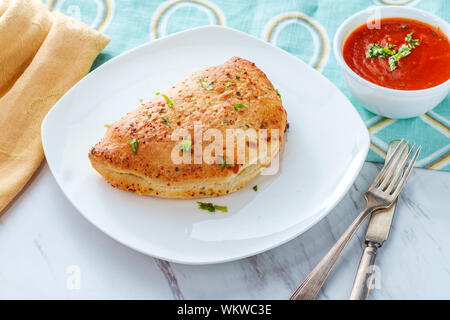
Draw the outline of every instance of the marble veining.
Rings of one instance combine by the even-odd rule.
[[[304,278],[335,242],[364,206],[362,195],[380,168],[380,164],[366,163],[360,175],[346,196],[328,216],[302,235],[279,247],[243,260],[208,266],[191,266],[172,263],[143,255],[116,242],[90,224],[73,208],[57,186],[46,164],[41,167],[38,173],[22,195],[11,204],[0,218],[0,299],[10,298],[77,299],[103,298],[108,299],[287,299]],[[450,241],[450,202],[449,197],[450,173],[415,169],[412,174],[399,200],[389,239],[379,251],[376,289],[371,293],[371,299],[450,299],[450,251],[447,245]],[[364,244],[366,222],[346,248],[319,295],[318,299],[347,299],[352,285],[354,276]],[[79,287],[69,284],[78,283]]]
[[[172,293],[174,299],[179,300],[185,299],[184,298],[183,293],[182,293],[178,284],[178,281],[172,269],[170,262],[164,260],[158,259],[155,258],[156,263],[159,268],[166,279]]]

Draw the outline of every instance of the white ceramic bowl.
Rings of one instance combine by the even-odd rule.
[[[354,72],[346,63],[343,58],[343,46],[347,38],[355,29],[376,17],[384,18],[393,17],[401,17],[414,19],[439,27],[449,38],[450,32],[450,25],[444,20],[430,13],[417,9],[409,7],[389,6],[381,6],[379,7],[372,7],[357,13],[345,20],[337,31],[334,40],[334,54],[343,72],[348,87],[351,92],[366,108],[374,113],[387,117],[396,119],[409,118],[422,115],[435,107],[448,95],[450,88],[450,79],[439,85],[431,88],[420,90],[397,90],[383,87],[368,81],[364,79]]]

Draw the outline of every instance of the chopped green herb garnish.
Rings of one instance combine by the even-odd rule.
[[[256,193],[258,190],[258,185],[254,185],[253,188],[253,189]]]
[[[398,62],[401,58],[405,57],[411,53],[411,47],[410,47],[407,45],[402,45],[396,54],[395,54],[390,57],[389,56],[389,61],[390,71],[394,71],[398,66]]]
[[[209,84],[201,78],[200,77],[199,81],[204,89],[208,90],[212,90],[213,89],[213,85],[211,84]]]
[[[109,124],[105,124],[104,127],[109,128],[111,126]]]
[[[161,115],[161,113],[165,113],[168,111],[164,108],[161,108],[159,112]]]
[[[142,97],[141,99],[140,97],[139,102],[142,103],[143,101]]]
[[[225,213],[229,211],[228,210],[227,206],[214,205],[214,208],[217,210]]]
[[[171,127],[170,123],[166,116],[162,116],[161,118],[162,118],[164,124],[169,125],[167,126]]]
[[[279,89],[275,89],[276,93],[278,96],[281,102],[282,102],[282,99],[280,94],[278,90]]]
[[[228,210],[227,206],[214,205],[213,203],[208,203],[197,201],[200,210],[206,210],[212,213],[218,211],[224,212],[228,212]]]
[[[229,120],[228,119],[224,119],[223,123],[225,124],[229,124]]]
[[[154,95],[160,95],[160,92],[158,92]]]
[[[243,104],[235,104],[234,107],[234,109],[238,111],[244,108],[248,108]]]
[[[416,47],[416,46],[420,45],[420,40],[412,38],[413,33],[408,33],[404,40],[409,44],[404,44],[397,50],[392,48],[396,45],[388,44],[384,47],[378,44],[370,44],[369,48],[366,55],[369,58],[380,57],[384,58],[389,57],[389,61],[390,71],[394,71],[398,66],[398,61],[403,58],[407,56],[412,52],[410,51]]]
[[[394,55],[396,52],[396,50],[391,50],[391,49],[396,46],[392,44],[388,44],[384,47],[378,44],[370,44],[366,56],[369,58],[382,57],[386,57]]]
[[[173,102],[167,95],[163,94],[162,95],[165,100],[166,100],[167,104],[171,107],[173,107]]]
[[[225,157],[221,157],[222,161],[220,164],[220,168],[222,169],[227,168],[232,166],[232,164],[228,164],[226,161],[226,158]]]
[[[198,201],[197,202],[198,204],[200,209],[209,211],[210,212],[214,212],[217,210],[213,207],[215,206],[211,203],[206,203]]]
[[[224,85],[226,85],[226,87],[228,87],[234,84],[232,82],[228,82]]]
[[[420,41],[417,39],[412,39],[412,34],[414,33],[410,33],[406,36],[405,41],[409,43],[408,44],[410,48],[415,48],[416,45],[420,45]]]
[[[182,145],[180,147],[181,151],[186,152],[190,151],[192,143],[190,140],[185,140],[180,144]]]
[[[127,142],[127,144],[129,144],[131,148],[133,153],[136,155],[137,153],[139,142],[139,140],[135,138],[136,139],[133,139]]]

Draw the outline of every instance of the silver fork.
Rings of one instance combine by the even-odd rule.
[[[412,159],[405,169],[405,166],[410,158],[415,146],[415,143],[408,153],[405,157],[405,150],[409,143],[403,143],[403,138],[396,148],[391,158],[385,165],[379,173],[364,195],[366,202],[366,207],[358,216],[330,250],[322,259],[303,282],[291,297],[290,300],[313,300],[319,292],[340,255],[359,227],[362,223],[370,214],[376,210],[390,207],[397,198],[407,179],[421,150],[421,146],[418,147]]]

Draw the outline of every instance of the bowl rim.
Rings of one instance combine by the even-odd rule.
[[[386,94],[413,95],[424,95],[446,87],[450,87],[450,78],[444,82],[435,86],[429,88],[416,90],[407,90],[393,89],[376,84],[365,79],[352,70],[345,61],[343,57],[342,47],[351,32],[344,38],[344,34],[349,30],[353,31],[361,25],[356,25],[356,28],[352,22],[353,20],[377,8],[380,9],[380,13],[381,19],[386,18],[391,16],[382,16],[391,10],[404,11],[405,13],[412,12],[427,16],[437,21],[439,24],[438,26],[447,37],[450,38],[450,25],[447,21],[432,13],[419,9],[411,7],[401,7],[393,5],[385,5],[383,6],[372,6],[357,12],[344,20],[336,31],[333,41],[333,52],[336,59],[341,68],[356,80],[365,85],[373,89],[381,91]],[[431,23],[415,18],[409,17],[405,14],[405,18],[413,19],[427,24]],[[446,26],[447,30],[443,30],[442,25]]]

